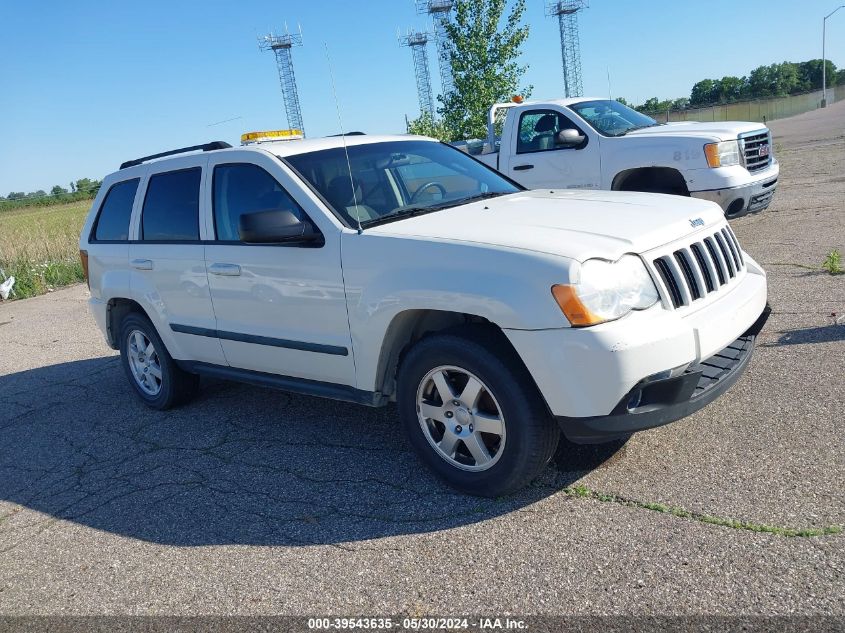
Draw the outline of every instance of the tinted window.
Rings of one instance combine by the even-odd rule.
[[[225,241],[239,241],[238,225],[240,216],[247,213],[270,210],[288,210],[301,220],[305,219],[303,211],[278,182],[268,172],[256,165],[243,163],[220,165],[214,169],[214,192],[213,199],[214,219],[217,239]]]
[[[534,110],[525,112],[520,116],[519,135],[517,143],[517,153],[524,153],[559,149],[559,143],[557,137],[558,132],[564,129],[578,129],[569,119],[559,112],[550,110]]]
[[[167,241],[199,239],[199,199],[201,167],[184,170],[163,173],[152,176],[149,181],[142,214],[142,239]]]
[[[133,179],[114,184],[109,190],[101,207],[96,224],[94,239],[102,241],[124,241],[128,240],[129,223],[135,196],[140,179]]]

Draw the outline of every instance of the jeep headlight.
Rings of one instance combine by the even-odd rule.
[[[598,259],[587,260],[581,266],[579,283],[571,285],[556,285],[552,287],[552,293],[560,308],[572,326],[589,326],[620,318],[634,310],[643,310],[655,304],[659,299],[658,291],[642,260],[638,256],[629,254],[614,262]]]
[[[739,165],[741,162],[738,142],[735,140],[705,144],[704,151],[709,167],[713,168],[724,167]]]

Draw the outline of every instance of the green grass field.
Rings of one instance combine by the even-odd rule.
[[[0,211],[0,266],[6,277],[15,276],[16,282],[11,299],[25,298],[45,293],[54,288],[84,281],[84,277],[79,257],[78,240],[80,231],[91,202],[88,200],[69,204],[47,207],[32,207]]]

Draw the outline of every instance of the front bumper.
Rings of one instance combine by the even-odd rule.
[[[720,206],[729,218],[734,218],[766,209],[770,204],[776,191],[779,174],[779,166],[775,161],[772,166],[765,170],[759,179],[750,183],[732,187],[694,191],[689,192],[691,197],[712,201]]]
[[[756,322],[745,333],[715,355],[689,367],[679,376],[655,380],[644,379],[621,399],[610,415],[581,418],[556,416],[557,421],[569,441],[586,444],[600,443],[628,436],[635,432],[671,423],[698,411],[730,389],[745,371],[753,353],[756,338],[768,318],[771,311],[768,305]]]
[[[670,370],[687,367],[716,354],[745,333],[757,320],[765,308],[767,300],[766,276],[746,253],[747,273],[722,293],[714,293],[700,309],[667,310],[659,304],[647,310],[632,313],[621,319],[586,328],[564,328],[544,330],[503,330],[533,378],[553,416],[587,418],[610,415],[619,402],[644,378]]]

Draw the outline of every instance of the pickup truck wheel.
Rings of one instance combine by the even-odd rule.
[[[151,322],[144,316],[137,313],[130,313],[121,322],[120,348],[121,362],[131,385],[146,404],[155,409],[163,410],[188,401],[196,394],[200,378],[179,368],[169,354]]]
[[[483,496],[498,496],[521,488],[540,473],[554,453],[559,437],[559,429],[547,410],[534,384],[511,350],[494,339],[495,343],[454,335],[445,334],[428,337],[411,349],[401,366],[398,383],[398,401],[402,423],[411,444],[422,461],[451,486],[463,492]]]

